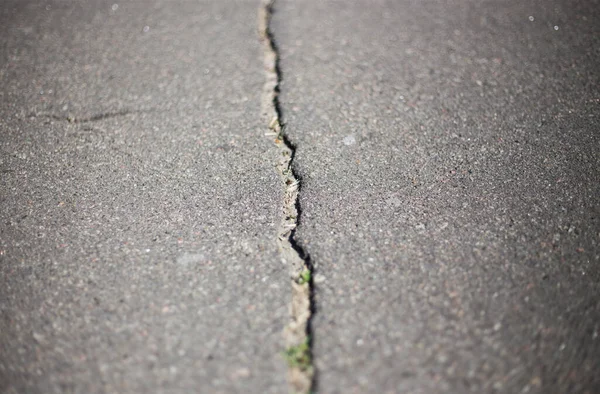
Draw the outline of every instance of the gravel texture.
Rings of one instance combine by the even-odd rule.
[[[281,393],[286,391],[282,330],[287,323],[290,294],[288,269],[281,264],[275,242],[283,192],[275,167],[276,152],[264,134],[267,127],[260,119],[261,92],[264,82],[260,45],[256,31],[257,1],[129,1],[58,1],[8,0],[0,7],[0,206],[0,393],[148,393],[230,392]]]
[[[600,392],[600,246],[600,127],[598,2],[542,1],[366,1],[278,0],[272,27],[281,55],[281,104],[289,138],[296,146],[295,164],[302,181],[300,192],[301,217],[296,237],[315,265],[316,313],[312,324],[319,393],[591,393]]]

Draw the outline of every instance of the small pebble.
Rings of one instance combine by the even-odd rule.
[[[353,145],[356,143],[356,140],[354,136],[352,135],[347,135],[343,140],[344,145],[348,146]]]
[[[326,281],[326,277],[324,275],[320,274],[316,274],[314,277],[314,283],[322,283]]]

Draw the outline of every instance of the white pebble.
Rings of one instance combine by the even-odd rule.
[[[356,140],[354,136],[352,135],[348,135],[343,139],[343,143],[348,146],[350,145],[354,145],[356,142]]]

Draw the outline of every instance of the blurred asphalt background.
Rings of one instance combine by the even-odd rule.
[[[316,390],[322,393],[600,393],[600,38],[599,1],[535,0],[370,1],[276,0],[272,29],[281,57],[281,103],[288,136],[297,147],[295,165],[302,179],[299,241],[316,266],[313,350],[318,374]],[[286,267],[280,262],[275,239],[283,188],[274,167],[277,155],[259,113],[264,76],[257,27],[258,0],[86,1],[2,0],[0,10],[0,393],[287,392],[281,330],[287,322],[290,291]]]

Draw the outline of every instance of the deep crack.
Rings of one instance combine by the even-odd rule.
[[[290,307],[291,319],[284,331],[286,346],[285,356],[288,362],[288,381],[293,392],[300,393],[309,393],[315,388],[315,371],[312,360],[311,318],[314,312],[313,291],[313,267],[307,252],[295,241],[295,233],[301,213],[298,196],[300,189],[300,180],[294,170],[293,162],[296,148],[287,138],[282,120],[282,114],[278,98],[281,75],[279,67],[279,53],[270,26],[274,0],[262,0],[259,15],[259,32],[263,47],[264,63],[266,80],[262,97],[262,112],[270,130],[264,134],[272,138],[281,153],[276,165],[284,186],[284,194],[282,210],[283,218],[278,230],[277,241],[281,257],[284,263],[289,266],[291,274],[292,300]]]

